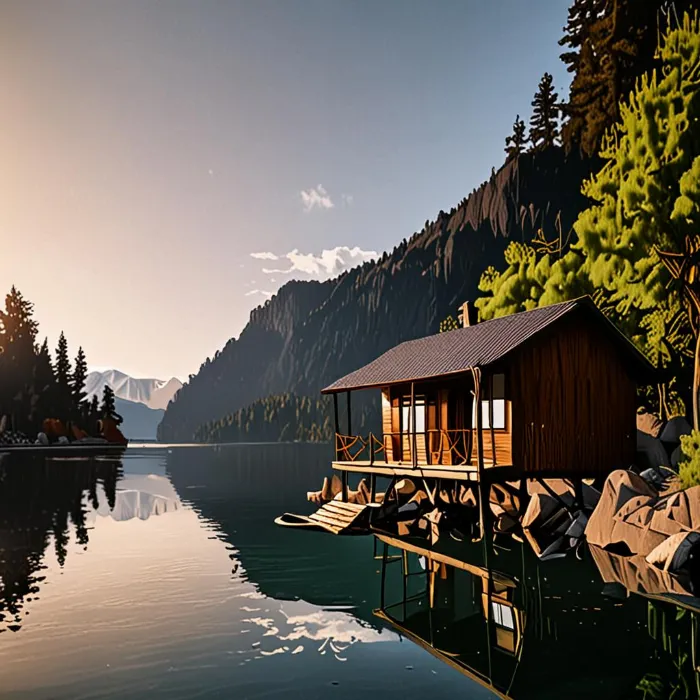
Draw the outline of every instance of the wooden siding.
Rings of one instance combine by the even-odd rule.
[[[530,344],[520,349],[510,362],[514,465],[527,473],[566,471],[574,473],[605,474],[617,468],[627,468],[634,461],[636,434],[636,387],[616,346],[586,318],[572,318],[561,321],[551,332],[544,333]]]

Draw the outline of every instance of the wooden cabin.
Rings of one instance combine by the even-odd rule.
[[[637,387],[654,381],[654,369],[633,344],[607,319],[588,296],[571,301],[523,312],[403,343],[322,390],[334,396],[336,424],[336,469],[392,476],[419,472],[425,476],[463,478],[471,472],[500,466],[515,476],[602,476],[617,468],[628,468],[635,458]],[[351,392],[371,389],[381,391],[382,434],[360,436],[352,433]],[[338,422],[338,399],[345,392],[347,404],[347,431],[341,431]]]

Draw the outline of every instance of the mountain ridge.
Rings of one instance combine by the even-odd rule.
[[[477,298],[480,275],[490,265],[503,265],[503,251],[510,240],[530,241],[541,227],[550,239],[557,236],[557,220],[565,236],[586,201],[580,191],[581,181],[591,173],[592,163],[556,147],[541,152],[523,154],[512,159],[448,213],[442,211],[419,232],[397,245],[394,250],[325,282],[288,281],[269,301],[251,312],[250,320],[238,339],[232,339],[185,384],[167,408],[159,430],[159,440],[190,441],[198,427],[269,396],[286,393],[315,396],[322,387],[367,362],[398,343],[438,331],[440,322],[462,302]],[[354,428],[363,429],[362,418]]]

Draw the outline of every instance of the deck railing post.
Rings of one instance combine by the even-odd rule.
[[[414,468],[417,467],[417,442],[416,419],[415,390],[415,383],[411,381],[411,412],[412,434],[412,464]]]
[[[339,459],[338,445],[339,425],[338,398],[337,393],[333,393],[334,414],[335,436],[336,434],[335,449],[335,458],[337,462]]]
[[[374,437],[372,433],[370,431],[369,436],[369,455],[370,465],[374,465],[374,456],[375,458],[374,449]]]

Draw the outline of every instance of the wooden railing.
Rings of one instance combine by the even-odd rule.
[[[335,438],[336,460],[349,462],[368,461],[371,466],[377,461],[406,464],[416,462],[422,465],[472,465],[472,458],[474,431],[470,429],[462,429],[444,430],[432,429],[417,433],[397,432],[385,433],[382,440],[370,432],[367,438],[357,435],[352,436],[337,434]],[[413,460],[414,450],[421,459]]]

